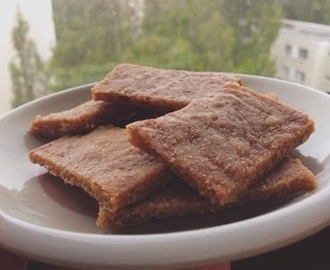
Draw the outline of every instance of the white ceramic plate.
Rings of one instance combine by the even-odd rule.
[[[316,123],[316,131],[306,143],[298,149],[304,157],[304,163],[317,174],[318,186],[316,191],[271,209],[221,225],[214,223],[210,225],[200,224],[201,217],[192,220],[193,228],[183,219],[166,222],[160,222],[144,227],[144,230],[127,231],[120,234],[107,234],[95,226],[96,204],[79,190],[56,181],[41,168],[30,163],[27,154],[29,150],[41,143],[27,132],[28,126],[37,114],[45,114],[70,108],[90,98],[90,85],[70,89],[32,102],[12,111],[0,119],[0,245],[6,248],[35,259],[63,265],[99,269],[106,267],[144,269],[162,269],[202,265],[238,259],[266,252],[291,243],[314,233],[330,224],[329,208],[330,204],[330,127],[329,123],[330,111],[330,95],[299,85],[273,79],[244,75],[240,75],[244,84],[262,92],[274,92],[283,101],[310,115]],[[151,233],[159,224],[163,224],[166,232]],[[218,216],[213,216],[212,220],[217,220]],[[179,223],[184,225],[176,227]]]

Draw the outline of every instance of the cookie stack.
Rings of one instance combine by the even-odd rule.
[[[307,115],[279,101],[272,95],[265,95],[244,86],[240,78],[216,72],[197,72],[162,69],[130,64],[122,64],[117,66],[91,89],[92,100],[70,110],[37,117],[31,124],[30,133],[50,141],[29,152],[31,161],[45,167],[52,174],[58,176],[66,182],[81,187],[98,201],[99,207],[97,225],[108,229],[146,222],[153,219],[161,219],[194,214],[200,215],[239,205],[251,201],[290,197],[313,190],[316,186],[315,175],[296,158],[290,157],[290,152],[308,139],[314,130],[314,123]]]

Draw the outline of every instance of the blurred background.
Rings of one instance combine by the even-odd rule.
[[[115,65],[122,62],[136,63],[158,67],[254,74],[284,79],[304,84],[325,92],[330,92],[330,0],[301,0],[297,1],[283,0],[133,0],[119,0],[2,0],[0,4],[1,9],[0,24],[0,77],[0,115],[33,99],[74,86],[98,81]]]

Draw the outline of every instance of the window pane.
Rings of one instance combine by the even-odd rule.
[[[130,0],[126,1],[108,0],[34,0],[34,6],[23,0],[17,0],[17,4],[10,0],[3,0],[2,4],[3,14],[0,18],[3,41],[0,45],[3,53],[1,64],[1,114],[14,107],[44,95],[70,87],[100,80],[112,67],[121,62],[129,62],[158,67],[194,70],[208,70],[254,74],[298,81],[307,85],[324,91],[328,82],[327,62],[317,60],[327,57],[330,46],[330,18],[327,12],[329,6],[328,1],[301,1],[298,6],[298,1],[202,0]],[[320,71],[320,76],[309,76],[316,69]],[[295,71],[303,69],[303,74]]]

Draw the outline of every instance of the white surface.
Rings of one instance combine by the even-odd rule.
[[[262,92],[276,92],[281,100],[309,114],[316,123],[316,131],[306,143],[298,149],[306,158],[307,165],[317,173],[318,187],[314,192],[298,198],[276,209],[254,217],[220,226],[176,232],[141,235],[124,235],[106,234],[94,226],[95,216],[84,209],[83,202],[67,193],[46,175],[41,168],[30,163],[27,156],[28,150],[40,143],[26,132],[32,119],[37,115],[72,107],[89,98],[89,86],[79,87],[44,98],[25,105],[0,118],[0,244],[4,247],[42,261],[66,265],[98,269],[109,266],[122,269],[130,267],[134,269],[163,269],[194,266],[237,259],[262,253],[291,243],[308,236],[330,224],[329,208],[330,204],[330,182],[329,177],[330,157],[330,128],[329,124],[330,106],[330,96],[303,86],[277,80],[245,75],[240,75],[243,79],[243,84]],[[76,208],[82,203],[81,209]]]

